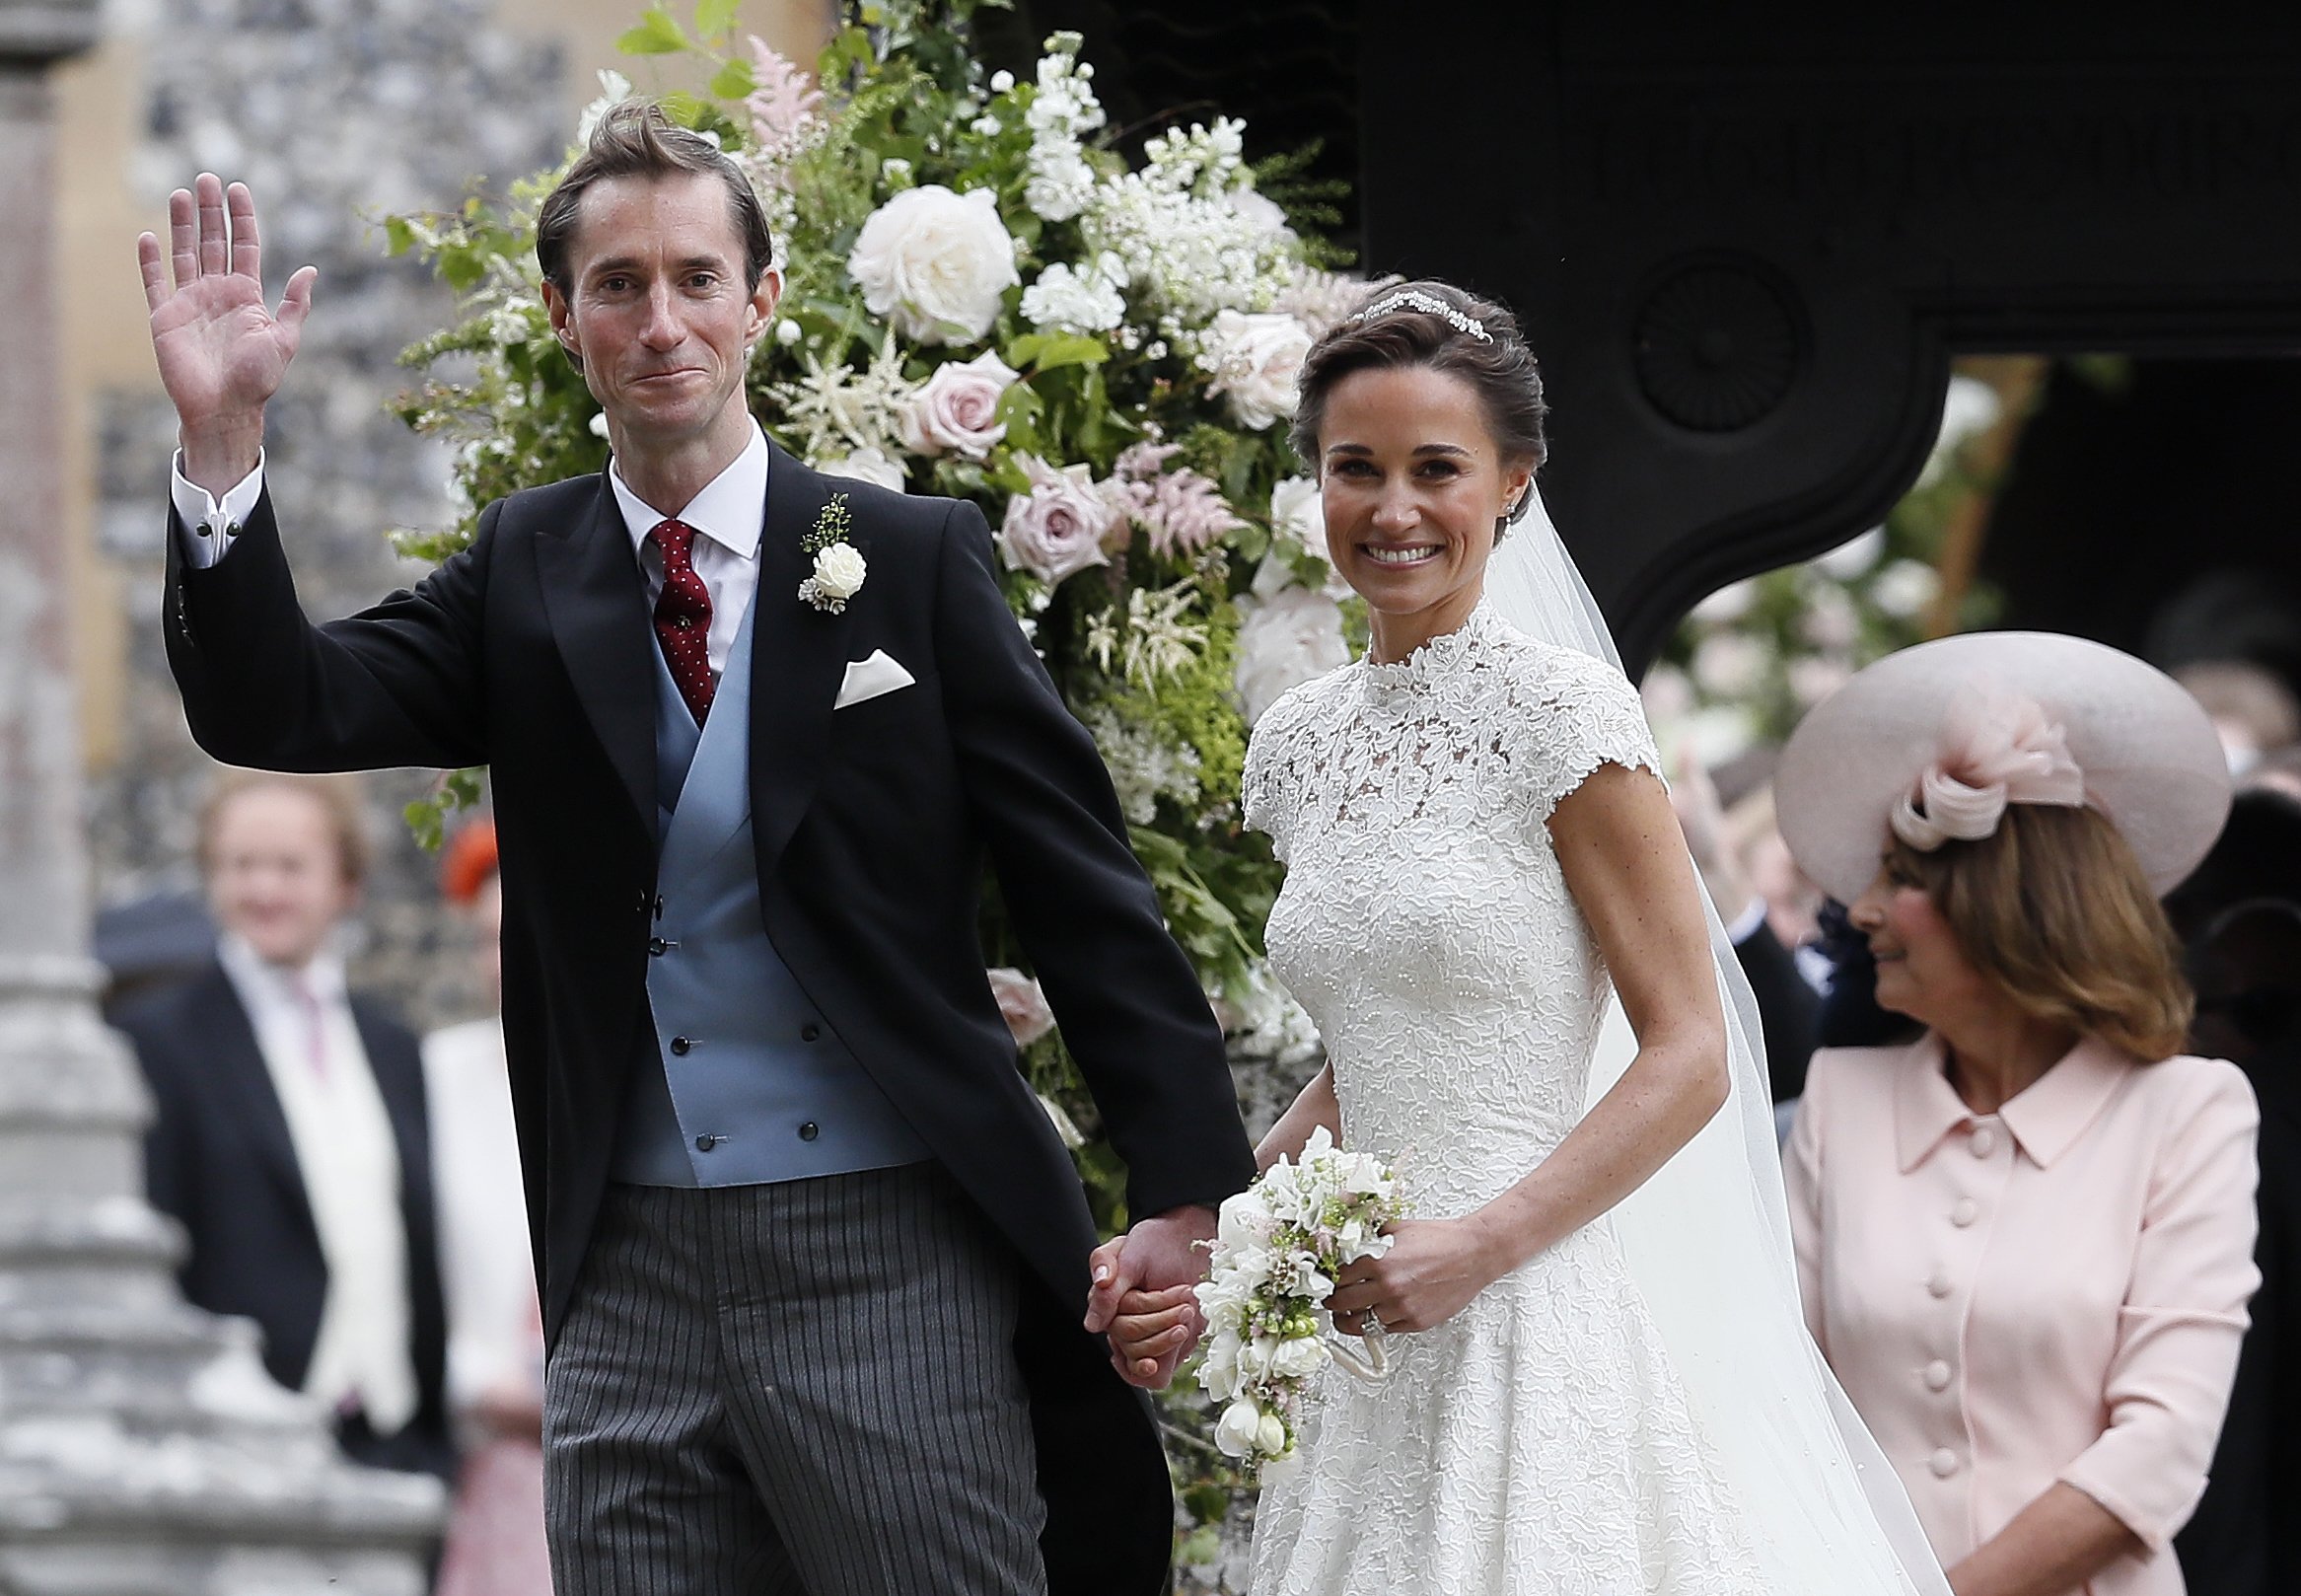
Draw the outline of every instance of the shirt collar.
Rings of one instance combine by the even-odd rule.
[[[246,1001],[284,1004],[300,1001],[299,984],[320,1002],[331,1004],[344,1000],[347,993],[346,968],[338,951],[324,947],[301,971],[267,962],[243,938],[227,930],[218,937],[217,956],[226,973]]]
[[[756,557],[761,540],[769,459],[765,438],[755,418],[745,450],[679,512],[677,518],[728,551],[747,560]],[[670,515],[644,502],[624,481],[617,463],[611,459],[608,479],[635,547],[644,547],[653,529]]]
[[[2040,1168],[2048,1168],[2075,1144],[2129,1076],[2133,1062],[2104,1042],[2085,1038],[2029,1086],[2002,1105],[1996,1115],[2023,1150]],[[1913,1170],[1954,1130],[1977,1118],[1946,1079],[1944,1048],[1937,1034],[1929,1032],[1906,1050],[1897,1063],[1895,1114],[1898,1161],[1903,1174]]]

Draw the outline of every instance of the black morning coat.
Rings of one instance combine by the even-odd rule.
[[[252,1318],[262,1330],[264,1367],[283,1387],[302,1389],[315,1350],[328,1284],[327,1267],[288,1124],[246,1008],[220,966],[213,965],[183,984],[138,998],[115,1021],[135,1048],[157,1111],[145,1138],[147,1189],[153,1205],[184,1225],[189,1245],[179,1278],[187,1301],[210,1312]],[[347,1450],[361,1462],[454,1477],[457,1450],[445,1395],[446,1319],[439,1267],[424,1083],[418,1044],[412,1033],[356,994],[351,1012],[388,1117],[399,1164],[411,1358],[418,1394],[418,1409],[405,1427],[391,1437],[346,1436]]]
[[[1015,1047],[985,980],[976,907],[985,857],[1128,1173],[1132,1213],[1220,1200],[1254,1175],[1217,1025],[1132,853],[1107,770],[1015,621],[995,582],[987,525],[972,505],[824,478],[773,445],[757,584],[750,763],[755,848],[765,926],[778,952],[835,1033],[1031,1267],[1018,1353],[1032,1393],[1051,1589],[1086,1596],[1161,1589],[1173,1534],[1168,1478],[1148,1404],[1116,1378],[1102,1342],[1081,1330],[1094,1231],[1076,1170],[1016,1065]],[[603,1195],[627,1069],[654,1038],[644,993],[656,867],[655,638],[632,542],[604,475],[523,491],[484,509],[473,544],[418,584],[350,618],[314,627],[302,617],[267,494],[227,557],[204,571],[183,563],[172,514],[165,632],[192,734],[219,761],[277,769],[490,765],[501,856],[504,1029],[548,1336],[561,1324]],[[841,615],[819,612],[796,596],[813,563],[801,544],[835,491],[846,495],[868,579]],[[833,712],[846,665],[883,648],[916,684]]]

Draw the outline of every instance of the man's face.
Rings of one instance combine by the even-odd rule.
[[[778,273],[766,272],[755,290],[746,287],[745,252],[727,186],[713,176],[684,174],[666,179],[605,179],[584,190],[568,252],[569,293],[544,285],[554,330],[581,364],[589,387],[605,411],[613,449],[626,459],[673,451],[744,425],[743,383],[750,347],[768,323],[781,288]]]
[[[324,803],[312,794],[283,786],[253,786],[230,796],[214,817],[208,846],[208,896],[217,923],[246,940],[266,963],[300,969],[320,951],[331,930],[356,903],[357,890],[347,878],[335,829]]]

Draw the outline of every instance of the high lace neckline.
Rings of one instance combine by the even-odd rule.
[[[1355,664],[1371,694],[1382,701],[1426,691],[1452,677],[1484,647],[1499,639],[1504,624],[1493,611],[1490,601],[1482,595],[1461,626],[1427,639],[1398,662],[1376,662],[1370,652]]]

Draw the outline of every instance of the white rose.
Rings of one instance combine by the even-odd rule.
[[[825,548],[816,553],[812,578],[818,591],[824,598],[842,603],[854,596],[864,583],[868,569],[863,555],[850,544],[840,543]]]
[[[1250,728],[1285,690],[1349,663],[1340,608],[1328,596],[1297,587],[1285,590],[1256,608],[1240,626],[1235,683]]]
[[[949,362],[939,366],[910,401],[902,417],[903,447],[918,455],[935,456],[954,451],[973,460],[982,460],[1005,435],[1005,426],[994,419],[1004,392],[1020,378],[993,353],[987,352],[967,363]]]
[[[1327,1361],[1330,1354],[1315,1335],[1290,1340],[1282,1343],[1272,1360],[1272,1373],[1279,1378],[1302,1379],[1317,1373]]]
[[[1256,1404],[1249,1398],[1241,1397],[1232,1401],[1224,1411],[1216,1425],[1214,1438],[1218,1447],[1229,1457],[1245,1457],[1256,1449],[1260,1433],[1262,1415]]]
[[[1272,1214],[1259,1197],[1252,1190],[1235,1194],[1221,1203],[1218,1213],[1218,1245],[1227,1252],[1235,1253],[1266,1242],[1274,1229]]]
[[[1214,376],[1208,393],[1226,396],[1233,418],[1249,430],[1264,430],[1282,416],[1292,416],[1296,406],[1296,377],[1313,341],[1308,330],[1291,316],[1278,313],[1243,313],[1226,309],[1219,313],[1208,336]]]
[[[905,491],[905,473],[900,464],[891,459],[878,447],[870,447],[857,450],[844,458],[815,462],[815,469],[824,474],[859,480],[897,492]]]
[[[1292,236],[1286,212],[1279,204],[1252,188],[1237,188],[1225,195],[1231,207],[1250,227],[1258,241],[1284,239]]]
[[[870,313],[889,318],[899,334],[926,343],[971,342],[987,333],[997,317],[1004,290],[1019,283],[1012,240],[999,217],[994,195],[985,188],[959,194],[940,184],[928,184],[896,193],[866,220],[847,261],[849,273],[863,290]]]

